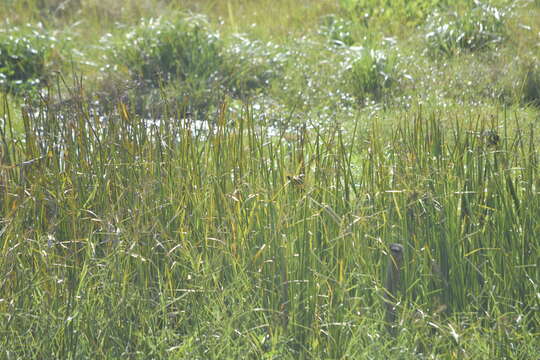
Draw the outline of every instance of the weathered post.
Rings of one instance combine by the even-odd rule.
[[[387,266],[384,298],[386,309],[386,321],[389,326],[392,326],[396,319],[396,306],[397,294],[401,287],[401,274],[403,263],[404,248],[401,244],[395,243],[390,245],[390,249]]]

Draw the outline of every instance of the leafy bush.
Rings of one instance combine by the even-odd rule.
[[[285,61],[287,57],[286,50],[280,46],[271,42],[265,43],[259,40],[253,40],[241,35],[236,35],[232,41],[224,48],[224,67],[223,71],[228,74],[227,87],[231,93],[239,97],[243,97],[266,87],[270,84],[271,80],[279,77],[282,73]]]
[[[58,49],[60,45],[59,40],[45,31],[41,25],[33,26],[28,25],[24,27],[16,27],[9,29],[0,29],[0,86],[5,90],[13,92],[18,92],[32,88],[46,83],[47,79],[50,74],[51,65],[60,58]]]
[[[540,106],[540,65],[537,63],[527,65],[527,70],[525,78],[523,82],[522,90],[523,96],[523,100],[527,103],[532,104],[536,106]]]
[[[139,90],[146,88],[149,95],[159,89],[183,101],[188,98],[190,109],[207,112],[225,93],[241,97],[267,85],[269,81],[277,72],[279,59],[273,56],[275,49],[258,41],[250,41],[239,36],[228,45],[220,38],[218,33],[212,31],[203,16],[181,16],[171,20],[157,19],[143,20],[140,24],[120,38],[113,38],[112,55],[113,62],[124,66],[128,71],[132,80],[137,81]]]
[[[360,102],[365,102],[369,100],[379,101],[391,92],[393,86],[397,83],[398,75],[396,68],[396,61],[397,59],[395,55],[387,55],[384,51],[369,49],[365,49],[361,52],[361,56],[352,63],[346,73],[346,79],[349,86],[349,90],[356,99]]]
[[[406,22],[417,23],[424,19],[436,6],[444,6],[448,2],[439,0],[340,0],[340,5],[346,12],[362,18],[366,21],[372,18],[377,18],[383,20],[391,20],[398,18]]]
[[[506,64],[499,65],[494,72],[497,76],[492,76],[484,86],[489,87],[494,97],[506,105],[528,106],[530,105],[540,107],[540,64],[534,57],[528,58],[520,57],[513,60]],[[480,78],[484,78],[481,74]]]
[[[220,99],[226,83],[225,65],[223,54],[223,43],[216,32],[211,31],[205,18],[201,16],[182,16],[167,20],[162,18],[154,19],[142,19],[139,24],[121,36],[104,39],[105,43],[112,41],[111,61],[122,66],[128,71],[131,80],[135,82],[135,93],[128,95],[135,103],[137,112],[153,113],[154,104],[159,108],[162,104],[155,104],[155,99],[177,103],[181,103],[192,111],[207,113]]]
[[[158,19],[142,20],[140,24],[122,38],[117,41],[113,51],[113,59],[118,63],[126,66],[133,79],[141,81],[158,88],[161,83],[174,79],[178,79],[193,86],[204,86],[216,79],[216,75],[223,64],[221,53],[222,42],[217,35],[208,29],[205,19],[200,17],[178,19],[174,21],[166,21],[160,18]]]
[[[319,33],[326,38],[332,43],[336,45],[343,45],[350,46],[354,44],[354,39],[352,33],[353,22],[349,20],[338,17],[334,15],[326,15],[321,20],[321,24],[319,28]]]
[[[429,53],[433,55],[441,55],[451,56],[459,53],[463,51],[479,51],[500,43],[506,38],[505,20],[509,11],[486,4],[480,3],[476,3],[476,6],[472,10],[461,13],[455,12],[443,13],[438,11],[433,13],[427,20],[427,27],[426,42]]]

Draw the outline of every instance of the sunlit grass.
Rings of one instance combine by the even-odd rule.
[[[97,2],[5,2],[4,32],[14,34],[14,25],[43,23],[43,29],[72,39],[68,48],[58,49],[59,67],[45,62],[47,84],[30,92],[0,96],[0,357],[7,358],[331,359],[335,358],[538,359],[540,251],[538,215],[538,58],[538,5],[520,2],[504,21],[504,35],[481,49],[459,51],[459,37],[451,37],[452,52],[430,56],[426,25],[430,9],[466,11],[473,4],[429,1],[397,2],[383,13],[377,1],[366,1],[367,19],[356,1],[185,1],[178,5],[163,1]],[[401,291],[392,296],[385,292],[390,246],[395,242],[404,245]],[[146,32],[144,24],[183,24],[198,13],[206,15],[203,36],[212,35],[217,45],[208,49],[198,35],[165,27]],[[386,323],[388,302],[395,306],[396,323]],[[466,35],[474,39],[480,30],[472,26]],[[508,1],[498,1],[493,6],[508,6]]]
[[[245,356],[256,358],[270,352],[288,357],[303,356],[343,357],[359,355],[352,344],[377,339],[377,349],[391,355],[397,346],[411,357],[452,353],[475,359],[477,341],[484,326],[501,330],[507,344],[485,343],[487,354],[535,354],[537,348],[522,341],[538,332],[536,313],[538,243],[535,238],[537,205],[536,141],[530,127],[507,133],[508,123],[517,121],[503,112],[495,119],[446,120],[431,112],[420,112],[399,119],[391,137],[381,137],[376,123],[366,135],[356,134],[346,141],[340,130],[300,129],[286,138],[272,138],[254,120],[256,112],[248,106],[235,115],[225,102],[207,134],[194,132],[190,121],[179,116],[152,126],[122,105],[99,120],[82,106],[47,112],[45,104],[26,112],[24,138],[4,137],[2,265],[6,275],[2,295],[4,311],[4,349],[9,356],[106,357],[126,355],[197,357]],[[382,294],[387,248],[391,242],[401,242],[406,248],[405,281],[399,309],[398,338],[386,335]],[[498,131],[501,141],[491,145],[481,136],[486,128]],[[304,185],[299,188],[286,177],[304,169]],[[487,315],[482,321],[469,319],[470,312]],[[426,341],[434,331],[438,342]],[[360,336],[358,326],[367,332]]]

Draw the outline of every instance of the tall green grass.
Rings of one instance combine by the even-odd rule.
[[[45,97],[39,105],[12,109],[3,101],[1,203],[2,218],[0,307],[3,320],[0,328],[2,356],[6,358],[327,358],[534,358],[540,351],[534,339],[538,336],[538,224],[535,217],[539,210],[536,136],[531,127],[520,127],[520,119],[503,112],[492,119],[443,119],[434,111],[419,111],[399,119],[388,137],[376,121],[366,133],[344,134],[340,128],[298,127],[271,136],[253,108],[246,104],[239,113],[231,110],[226,98],[206,131],[196,131],[194,121],[180,110],[167,114],[168,121],[148,122],[123,104],[99,118],[90,103],[80,102],[55,109]],[[405,246],[405,277],[398,303],[396,332],[388,333],[384,318],[383,282],[389,243],[399,242]],[[12,114],[21,110],[25,131],[13,132]],[[497,131],[501,139],[495,144],[486,137],[485,129]],[[298,186],[287,177],[304,173],[304,185]]]
[[[180,6],[161,0],[138,2],[36,0],[21,2],[8,1],[0,5],[7,15],[0,38],[0,76],[4,74],[5,87],[15,86],[20,79],[40,79],[41,91],[0,94],[0,358],[327,359],[397,358],[402,359],[538,359],[539,314],[538,165],[538,67],[536,58],[539,7],[531,2],[512,5],[505,0],[483,4],[477,2],[356,0],[346,1],[184,1]],[[393,299],[385,290],[391,243],[401,243],[405,248],[401,290]],[[26,23],[43,24],[34,38],[17,31]],[[395,300],[396,323],[386,323],[387,299]],[[189,11],[204,12],[209,21],[190,15]],[[507,16],[497,18],[499,9],[508,9]],[[40,50],[35,58],[25,48]],[[70,38],[68,53],[62,39]]]

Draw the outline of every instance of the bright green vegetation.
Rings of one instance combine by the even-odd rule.
[[[540,112],[540,2],[533,1],[339,0],[184,1],[181,6],[162,1],[110,1],[10,0],[0,3],[0,12],[9,14],[0,27],[0,359],[533,359],[540,358],[540,182],[538,140]],[[405,246],[400,290],[393,299],[384,292],[391,243]],[[385,322],[387,298],[395,300],[396,323]]]

